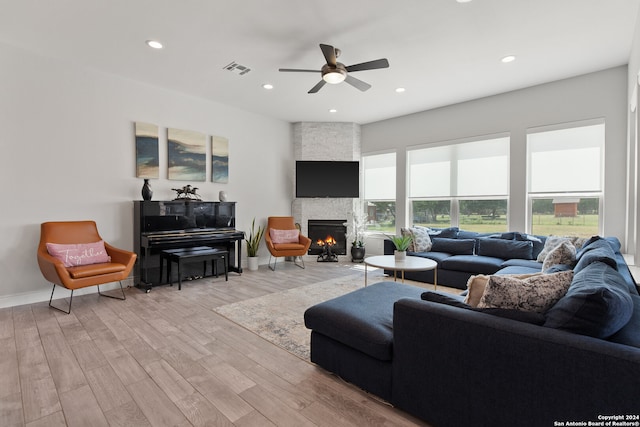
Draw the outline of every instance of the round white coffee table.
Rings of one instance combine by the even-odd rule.
[[[401,272],[402,283],[404,283],[404,275],[405,271],[421,271],[434,270],[434,289],[437,289],[437,262],[433,260],[425,258],[413,256],[407,256],[403,261],[396,261],[395,255],[384,255],[380,256],[375,256],[364,258],[365,268],[365,287],[367,284],[367,266],[376,267],[394,271],[394,282],[397,279],[396,274],[397,270]]]

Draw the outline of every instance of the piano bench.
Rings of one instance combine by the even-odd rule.
[[[224,250],[216,249],[205,246],[186,248],[162,250],[160,258],[160,283],[162,278],[163,262],[167,258],[167,278],[171,286],[173,285],[172,280],[171,267],[173,262],[177,263],[178,269],[178,289],[181,290],[181,266],[184,261],[188,262],[203,261],[204,266],[203,277],[206,276],[206,269],[208,260],[212,262],[212,272],[217,278],[217,261],[222,260],[224,265],[225,281],[228,281],[228,260],[229,252]]]

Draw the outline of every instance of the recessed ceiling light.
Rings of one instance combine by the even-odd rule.
[[[516,58],[516,57],[512,55],[509,55],[504,57],[500,60],[504,63],[508,63],[513,62]]]
[[[334,108],[327,110],[331,113],[337,113],[337,109],[333,109]]]
[[[275,87],[271,84],[266,83],[262,85],[263,88],[267,90],[270,90],[274,88]]]
[[[472,1],[473,0],[455,0],[459,3],[468,3]]]
[[[404,91],[407,90],[403,87],[399,87],[395,89],[395,92],[400,93],[406,92]]]
[[[146,43],[149,47],[156,49],[162,49],[163,47],[162,43],[158,42],[160,41],[152,40],[147,40]]]

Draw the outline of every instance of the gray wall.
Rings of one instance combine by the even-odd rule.
[[[627,120],[627,66],[620,66],[615,68],[489,97],[369,124],[362,126],[362,154],[397,149],[397,209],[398,227],[405,225],[406,217],[405,195],[406,157],[406,147],[492,134],[509,133],[511,137],[510,163],[509,229],[526,231],[525,215],[527,207],[526,194],[526,132],[528,128],[604,117],[606,124],[605,169],[604,234],[616,236],[625,244],[625,231]],[[573,165],[577,173],[581,173],[580,164]]]

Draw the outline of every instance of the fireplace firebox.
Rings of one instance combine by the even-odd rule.
[[[308,251],[308,255],[318,255],[318,262],[338,262],[337,255],[346,255],[346,240],[347,228],[345,224],[347,220],[308,220],[308,236],[311,240],[311,245]]]

